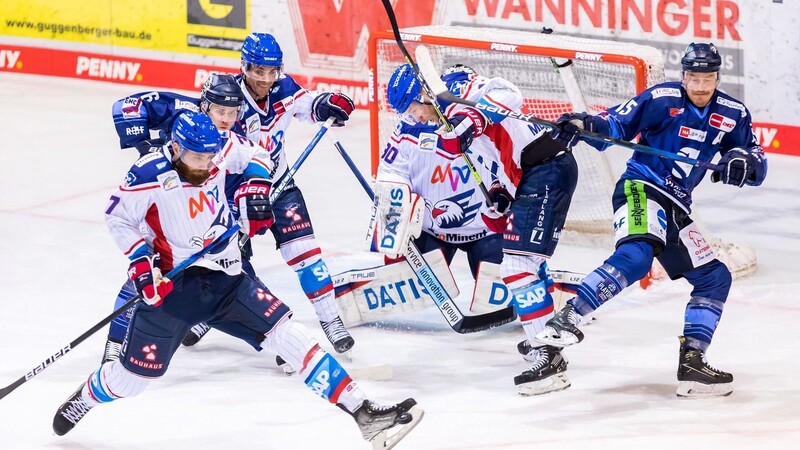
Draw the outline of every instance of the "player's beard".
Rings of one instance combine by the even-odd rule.
[[[209,170],[193,169],[189,167],[179,158],[173,164],[176,170],[181,177],[182,178],[195,186],[201,186],[210,176]]]

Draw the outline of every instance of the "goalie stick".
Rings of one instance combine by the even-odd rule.
[[[23,384],[46,369],[52,364],[103,327],[109,323],[116,317],[141,300],[141,295],[137,295],[79,336],[65,346],[54,353],[11,384],[1,389],[0,390],[0,400]],[[192,255],[168,272],[164,277],[172,280],[189,266],[220,244],[227,241],[239,231],[240,226],[235,224],[213,242],[201,250]]]
[[[497,106],[463,99],[451,93],[439,76],[431,58],[429,50],[423,45],[419,45],[416,49],[415,54],[420,76],[427,81],[422,84],[428,86],[434,96],[445,101],[469,106],[484,111],[490,115],[499,115],[535,124],[542,125],[552,128],[556,127],[556,123],[535,117],[533,114],[527,114],[502,108]],[[577,133],[583,137],[597,142],[625,147],[637,151],[688,164],[709,170],[721,171],[725,169],[720,165],[687,157],[682,155],[671,153],[648,146],[606,136],[601,134],[581,129]]]
[[[405,259],[428,292],[437,307],[453,330],[463,334],[477,332],[508,323],[516,319],[517,315],[513,307],[509,306],[489,313],[471,316],[464,315],[447,292],[431,267],[423,257],[418,247],[414,244],[413,240],[409,240],[406,251]],[[337,138],[333,138],[334,145],[360,183],[370,198],[374,200],[374,193]]]
[[[436,100],[437,96],[427,83],[404,44],[399,29],[395,14],[390,0],[382,0],[383,4],[388,16],[396,43],[419,81],[425,94],[430,100],[432,105],[444,127],[445,132],[452,132],[452,125],[448,122]],[[461,149],[461,155],[484,197],[487,205],[492,207],[493,203],[490,198],[489,193],[482,179],[470,157],[466,154],[466,149]]]

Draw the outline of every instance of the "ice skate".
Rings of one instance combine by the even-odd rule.
[[[120,356],[122,344],[118,342],[114,341],[109,338],[106,342],[104,354],[101,363],[102,364],[113,361],[118,360]]]
[[[329,322],[324,322],[320,321],[320,323],[326,336],[333,346],[336,352],[341,354],[349,351],[354,345],[354,340],[346,329],[340,317],[337,316],[336,318]]]
[[[53,430],[58,436],[62,436],[72,430],[75,426],[97,403],[93,402],[87,402],[82,396],[83,383],[59,408],[53,420]]]
[[[536,341],[546,345],[564,347],[581,342],[584,338],[583,334],[577,327],[582,317],[577,313],[572,305],[568,303],[565,307],[556,313],[555,316],[546,322],[544,330],[536,335]]]
[[[687,398],[704,398],[730,395],[733,390],[733,375],[714,368],[707,364],[704,352],[700,350],[687,347],[686,338],[680,335],[680,355],[677,376],[679,383],[677,390],[677,396]]]
[[[193,346],[206,335],[211,328],[206,324],[201,322],[191,328],[189,332],[185,336],[182,341],[182,345],[187,346]]]
[[[296,373],[295,369],[279,355],[276,355],[276,363],[283,371],[287,376],[290,376]]]
[[[373,449],[380,449],[387,450],[392,448],[402,439],[417,425],[424,415],[424,411],[416,406],[416,402],[412,397],[394,405],[383,406],[366,399],[352,415],[360,428],[363,438],[372,443]],[[391,429],[392,434],[388,434]]]
[[[520,353],[526,348],[530,350],[524,355],[525,359],[534,363],[531,367],[514,378],[514,382],[518,389],[519,394],[525,396],[539,395],[551,392],[560,391],[568,388],[571,384],[565,373],[568,362],[563,356],[560,348],[552,346],[545,346],[534,348],[529,345],[526,340],[517,345]]]

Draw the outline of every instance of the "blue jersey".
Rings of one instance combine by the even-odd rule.
[[[629,141],[641,133],[641,144],[702,161],[710,162],[717,153],[723,154],[736,146],[751,152],[763,153],[752,131],[750,112],[742,103],[717,89],[707,106],[699,108],[692,103],[679,82],[670,82],[653,86],[627,102],[608,109],[603,115],[608,121],[610,128],[609,136]],[[622,178],[640,180],[652,185],[671,197],[688,212],[690,211],[692,190],[700,183],[707,170],[695,166],[648,154],[636,152],[629,160]],[[763,180],[747,181],[751,185],[758,185]],[[762,157],[762,162],[766,165],[766,159]]]
[[[134,94],[115,102],[112,107],[112,114],[116,130],[120,140],[120,148],[135,147],[138,143],[151,138],[150,131],[158,131],[162,139],[168,140],[173,120],[182,112],[186,110],[199,111],[199,99],[170,92],[158,91],[151,91]]]

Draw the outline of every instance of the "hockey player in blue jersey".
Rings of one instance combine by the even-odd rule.
[[[446,119],[454,128],[449,132],[440,131],[439,147],[446,153],[459,158],[462,150],[467,151],[475,161],[496,162],[501,166],[491,174],[499,180],[489,192],[496,219],[485,222],[495,231],[502,233],[502,260],[500,272],[507,287],[527,338],[518,344],[518,350],[532,365],[513,379],[521,395],[537,395],[569,388],[570,383],[566,375],[567,363],[559,347],[534,342],[535,337],[544,327],[547,320],[554,315],[553,299],[549,291],[551,283],[546,262],[555,252],[577,182],[578,170],[577,163],[568,148],[552,139],[547,128],[501,117],[489,118],[475,108],[439,101]],[[441,78],[453,94],[469,100],[502,104],[506,109],[519,110],[523,100],[520,90],[506,79],[482,77],[467,66],[457,65],[446,70]],[[425,98],[421,86],[410,65],[406,64],[396,70],[387,85],[387,96],[395,111],[411,116],[412,121],[439,123],[439,118],[429,99]],[[495,214],[510,211],[509,217]],[[426,150],[419,145],[420,154]]]
[[[313,94],[297,84],[293,78],[283,72],[283,52],[273,36],[265,33],[251,33],[244,41],[241,52],[241,74],[238,78],[246,99],[242,124],[247,137],[268,150],[275,164],[275,182],[279,183],[286,174],[288,166],[284,148],[285,134],[293,119],[311,122],[323,122],[330,118],[334,118],[333,126],[343,126],[354,109],[354,104],[346,95],[338,93],[325,93]],[[314,231],[306,203],[299,188],[292,181],[275,200],[276,222],[270,229],[276,241],[279,250],[286,263],[296,272],[303,290],[314,308],[323,330],[337,352],[344,353],[352,348],[354,341],[342,322],[334,295],[333,284],[327,267],[321,256],[321,250],[315,238]]]
[[[715,257],[713,248],[703,237],[690,217],[693,190],[704,178],[706,170],[689,164],[638,152],[630,158],[612,196],[616,250],[603,264],[586,277],[575,298],[550,321],[536,339],[549,345],[564,346],[583,341],[583,334],[577,327],[581,316],[591,313],[647,273],[655,256],[672,279],[685,278],[693,287],[685,312],[683,334],[680,338],[677,395],[683,397],[723,396],[732,393],[733,375],[707,365],[705,356],[722,313],[731,285],[731,275],[727,267]],[[682,58],[681,81],[664,83],[650,88],[628,101],[595,116],[584,113],[572,113],[562,116],[552,133],[555,139],[571,147],[580,138],[579,128],[628,141],[640,133],[642,143],[662,150],[702,161],[710,161],[719,153],[722,170],[711,173],[711,180],[739,187],[760,185],[767,174],[767,160],[752,131],[750,113],[742,103],[717,89],[722,60],[714,44],[691,43]]]
[[[302,373],[300,379],[321,398],[340,407],[354,418],[365,440],[372,442],[375,448],[389,448],[413,428],[424,415],[412,397],[397,404],[383,406],[370,400],[339,363],[321,348],[305,327],[292,320],[291,310],[260,281],[242,271],[241,252],[235,237],[222,242],[171,280],[161,277],[161,270],[170,270],[228,231],[235,223],[225,191],[226,173],[241,173],[243,181],[236,191],[234,201],[239,210],[241,227],[250,237],[266,230],[275,220],[268,200],[271,183],[258,151],[254,154],[246,148],[227,146],[209,116],[187,110],[174,120],[168,152],[153,152],[139,159],[130,169],[123,183],[111,198],[105,214],[109,231],[118,247],[130,260],[129,277],[142,299],[135,308],[120,359],[101,364],[58,409],[53,420],[53,430],[59,437],[69,432],[96,406],[140,394],[152,380],[164,376],[172,358],[189,328],[199,322],[212,323],[219,330],[243,340],[259,351],[264,347],[282,356]],[[189,200],[206,197],[209,207],[199,209]],[[143,222],[150,231],[142,232]]]

